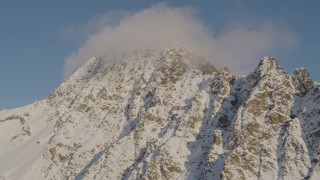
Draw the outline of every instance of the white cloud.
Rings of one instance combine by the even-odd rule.
[[[225,31],[218,36],[214,35],[213,28],[207,26],[200,20],[196,16],[195,8],[189,7],[185,7],[173,8],[161,3],[147,9],[132,14],[124,13],[108,13],[104,15],[100,15],[98,19],[88,22],[86,28],[91,27],[96,31],[88,37],[84,45],[76,52],[75,52],[65,59],[64,77],[67,77],[80,67],[92,56],[111,56],[139,49],[149,49],[160,50],[164,48],[172,46],[175,42],[184,47],[193,49],[197,51],[218,68],[224,66],[229,67],[233,73],[239,74],[250,70],[257,65],[257,59],[264,55],[268,55],[276,50],[290,48],[296,43],[296,37],[293,32],[271,22],[266,22],[254,23],[254,26],[247,27],[240,24],[247,24],[239,22],[226,25]],[[113,17],[118,22],[110,21]]]

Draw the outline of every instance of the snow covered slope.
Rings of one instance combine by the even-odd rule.
[[[309,179],[320,179],[320,167],[318,162],[320,157],[320,85],[311,80],[307,70],[300,68],[290,75],[282,69],[274,58],[268,57],[261,60],[257,68],[251,73],[239,78],[231,75],[226,67],[218,71],[200,56],[190,50],[174,47],[158,53],[151,51],[140,51],[120,57],[115,61],[106,61],[101,58],[93,57],[46,99],[22,108],[0,111],[0,179],[155,179]]]

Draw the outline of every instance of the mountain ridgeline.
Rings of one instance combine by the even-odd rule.
[[[264,57],[253,72],[237,78],[229,72],[227,68],[217,69],[191,50],[175,47],[158,53],[151,51],[140,51],[120,57],[117,61],[106,62],[101,58],[93,57],[50,95],[45,99],[21,108],[0,111],[0,179],[127,179],[291,179],[320,179],[320,85],[312,80],[306,69],[302,68],[298,69],[291,75],[278,65],[277,60],[271,57]]]

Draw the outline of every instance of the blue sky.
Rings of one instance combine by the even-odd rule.
[[[234,49],[229,49],[230,38],[242,33],[253,39],[252,43],[258,43],[261,47],[254,52],[250,46],[243,51],[252,51],[242,58],[254,58],[246,63],[252,63],[254,68],[258,63],[258,59],[265,55],[275,56],[283,67],[290,73],[297,67],[306,67],[310,72],[314,80],[320,81],[319,65],[320,37],[320,24],[318,18],[320,16],[319,1],[300,1],[296,0],[278,1],[241,1],[183,0],[167,1],[163,8],[153,8],[157,4],[163,2],[146,0],[133,1],[111,0],[107,1],[95,0],[91,1],[79,0],[57,1],[43,1],[38,0],[22,1],[1,1],[0,7],[0,109],[18,107],[23,106],[45,97],[55,90],[64,79],[64,73],[68,67],[65,62],[78,62],[69,73],[82,64],[84,60],[79,60],[82,56],[81,48],[86,49],[91,36],[99,37],[98,32],[105,27],[112,27],[112,31],[106,31],[102,36],[108,38],[112,35],[105,33],[112,33],[119,36],[123,35],[118,31],[117,25],[122,21],[124,27],[131,22],[137,22],[130,17],[144,18],[148,12],[144,12],[148,8],[155,18],[162,18],[158,11],[165,11],[169,14],[173,12],[173,16],[190,26],[198,23],[201,27],[196,29],[196,33],[203,32],[215,42],[220,41],[217,46],[219,51],[227,44],[228,50],[233,51]],[[276,38],[271,41],[261,40],[261,37],[273,38],[274,33]],[[231,53],[226,52],[218,57],[225,58]],[[139,23],[149,22],[151,17]],[[218,66],[224,66],[222,62],[217,62]],[[236,60],[229,63],[233,66]],[[199,34],[192,34],[196,38]],[[101,45],[95,41],[94,45]],[[77,56],[71,57],[72,53]],[[188,36],[189,31],[184,34]],[[189,40],[185,42],[194,42]],[[188,20],[189,16],[192,20]]]

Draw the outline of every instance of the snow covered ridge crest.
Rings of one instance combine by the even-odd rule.
[[[312,80],[306,69],[302,68],[298,69],[291,75],[282,69],[273,57],[264,57],[255,70],[245,76],[238,78],[231,74],[227,68],[217,69],[191,50],[175,47],[159,53],[151,51],[139,51],[122,57],[117,61],[106,62],[101,58],[92,58],[46,99],[22,108],[0,111],[0,179],[155,179],[320,179],[320,160],[320,85]]]

